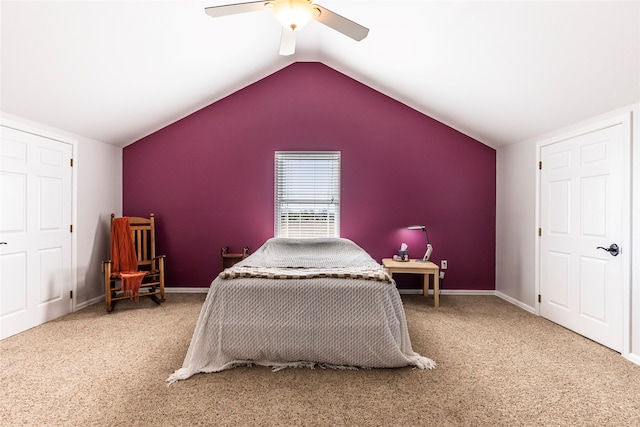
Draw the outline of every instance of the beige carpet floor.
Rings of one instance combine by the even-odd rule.
[[[441,296],[441,308],[434,310],[431,299],[416,295],[403,296],[414,350],[437,361],[436,370],[400,369],[376,369],[352,371],[298,368],[275,372],[263,367],[242,367],[214,374],[200,374],[167,387],[165,379],[182,364],[204,296],[197,294],[168,294],[167,302],[160,306],[145,298],[137,305],[128,301],[119,303],[110,315],[100,303],[4,340],[0,342],[0,426],[242,426],[247,425],[368,426],[640,426],[640,367],[610,350],[493,296]]]

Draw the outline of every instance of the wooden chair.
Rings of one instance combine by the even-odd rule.
[[[155,224],[155,218],[152,212],[149,218],[137,217],[128,217],[138,265],[138,271],[146,272],[140,287],[139,297],[149,297],[159,304],[165,301],[164,294],[165,289],[164,266],[165,255],[156,255]],[[112,265],[113,253],[111,259],[103,262],[106,306],[107,312],[111,312],[117,300],[130,299],[130,296],[124,295],[120,273],[112,271]],[[116,215],[111,214],[111,229]]]
[[[232,266],[241,261],[248,256],[249,248],[247,247],[243,248],[243,253],[229,253],[229,246],[221,248],[221,269],[222,271]]]

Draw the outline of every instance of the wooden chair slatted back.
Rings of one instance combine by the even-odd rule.
[[[141,270],[156,269],[155,262],[156,251],[155,248],[155,218],[153,212],[149,218],[139,217],[129,217],[129,221],[132,239],[133,241],[139,268]]]
[[[152,213],[149,218],[133,217],[129,217],[129,221],[133,240],[139,267],[142,266],[153,266],[155,255],[155,231],[154,216]]]

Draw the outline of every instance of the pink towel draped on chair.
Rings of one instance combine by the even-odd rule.
[[[120,276],[122,283],[122,289],[125,295],[138,302],[139,298],[139,290],[143,279],[146,274],[144,271],[138,271],[138,265],[128,217],[114,218],[111,235],[111,250],[113,266],[112,269],[113,275]]]

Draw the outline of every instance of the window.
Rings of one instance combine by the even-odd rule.
[[[275,152],[275,237],[339,237],[340,177],[340,152]]]

